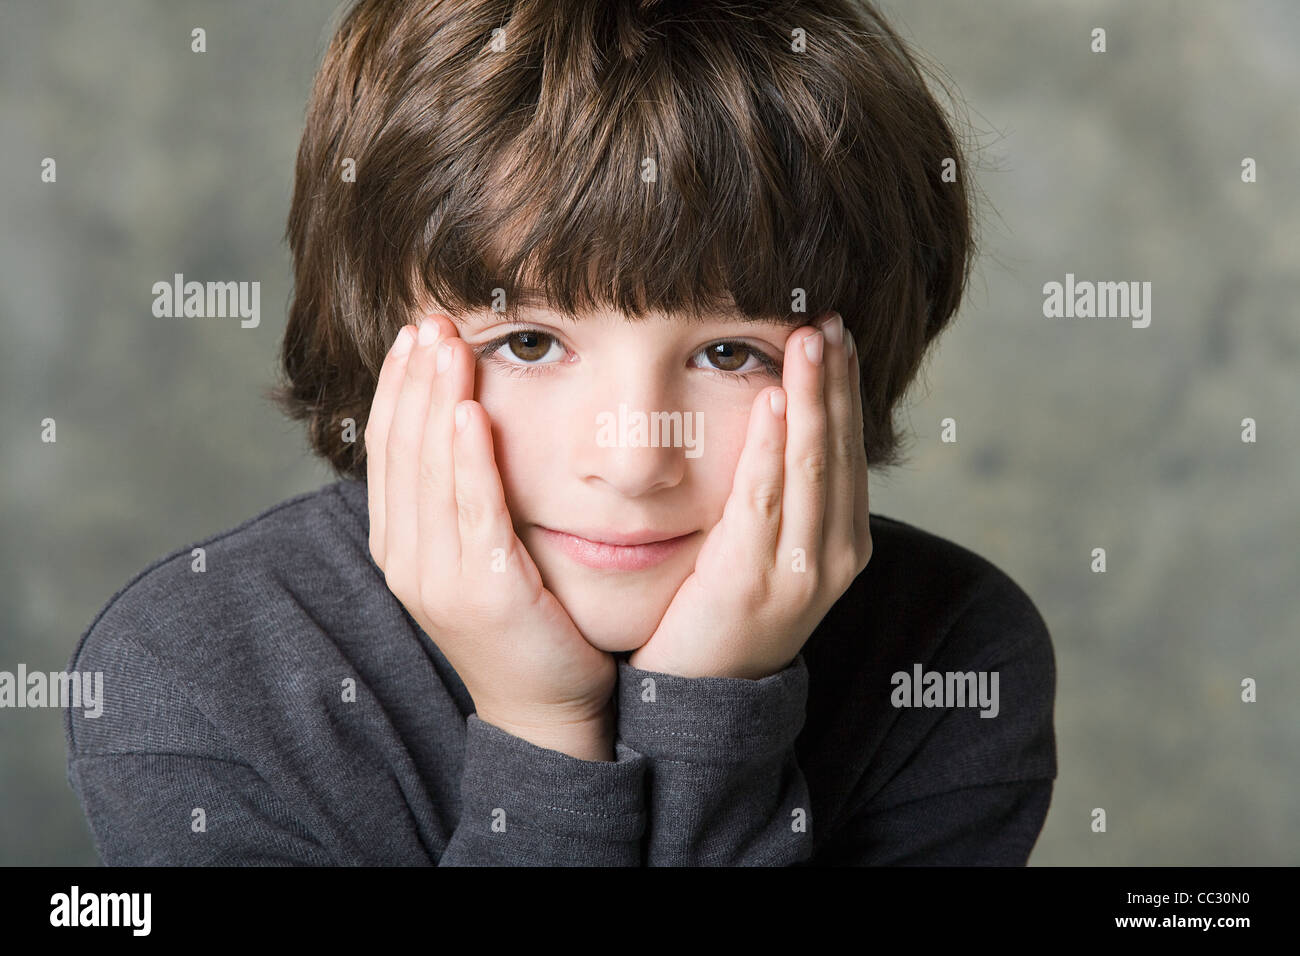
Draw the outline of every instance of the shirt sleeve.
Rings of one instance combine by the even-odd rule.
[[[835,819],[813,819],[809,790],[793,746],[806,720],[809,674],[803,652],[783,671],[757,681],[726,678],[684,678],[640,670],[622,661],[619,670],[619,740],[650,758],[646,864],[650,865],[1024,865],[1036,843],[1049,808],[1057,769],[1054,727],[1055,661],[1048,629],[1030,600],[1014,583],[1000,575],[985,584],[956,620],[924,668],[929,671],[997,674],[998,711],[972,706],[884,708],[890,722],[877,749],[862,733],[864,753],[844,753],[842,765],[865,767]],[[886,673],[870,684],[887,700],[892,690]],[[876,707],[855,712],[880,715]]]
[[[286,865],[353,865],[401,863],[407,865],[639,865],[645,818],[642,789],[645,759],[625,747],[617,748],[615,761],[588,761],[536,746],[470,714],[461,782],[462,812],[443,852],[436,857],[412,839],[390,848],[375,839],[360,839],[346,828],[347,807],[334,808],[340,830],[313,826],[322,806],[300,808],[302,800],[328,805],[329,794],[302,794],[296,800],[277,790],[249,759],[238,753],[145,647],[124,633],[111,631],[95,634],[73,660],[73,669],[104,671],[109,689],[103,712],[94,718],[72,708],[65,712],[68,782],[83,807],[99,857],[107,866]]]
[[[471,714],[468,718],[466,760],[462,778],[462,815],[439,865],[641,866],[641,841],[646,823],[643,787],[646,759],[617,740],[615,761],[586,761],[561,752],[539,747]]]
[[[104,866],[255,866],[333,865],[338,862],[297,820],[290,807],[280,799],[249,765],[185,754],[139,751],[69,756],[68,778],[89,823],[97,852]]]
[[[371,861],[339,857],[312,835],[250,765],[158,751],[71,756],[68,777],[88,819],[100,858],[106,866],[145,866],[360,865]],[[586,761],[533,745],[470,716],[467,768],[461,782],[465,811],[436,866],[536,865],[541,866],[639,866],[644,816],[640,799],[643,758],[623,747],[615,762]]]
[[[620,659],[618,689],[618,741],[649,759],[645,866],[784,866],[809,860],[812,850],[812,821],[808,788],[793,745],[804,723],[809,674],[801,654],[782,671],[759,680],[711,677],[690,678],[639,669]]]

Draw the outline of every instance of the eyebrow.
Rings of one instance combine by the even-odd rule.
[[[801,313],[788,313],[783,315],[761,316],[751,318],[747,317],[742,317],[736,321],[747,323],[776,326],[780,327],[795,328],[812,324],[812,319]]]
[[[716,324],[749,324],[791,329],[813,324],[813,320],[804,313],[788,313],[783,315],[763,315],[754,317],[725,315],[705,316],[690,322],[695,325]],[[553,317],[566,323],[574,323],[574,320],[560,312],[553,312],[543,303],[520,305],[517,311],[535,310],[549,313],[548,318]],[[495,320],[507,326],[524,326],[535,324],[537,320],[518,315],[512,318],[508,317],[503,313],[498,313]],[[492,312],[482,317],[482,321],[493,321]]]

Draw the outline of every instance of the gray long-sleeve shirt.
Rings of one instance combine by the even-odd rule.
[[[68,778],[87,815],[97,851],[107,865],[665,865],[1024,864],[1042,828],[1057,770],[1053,718],[1055,663],[1048,631],[1033,603],[1008,576],[972,552],[898,520],[872,515],[873,559],[786,669],[763,679],[683,678],[618,664],[616,760],[588,761],[532,744],[480,719],[456,671],[394,597],[369,555],[367,485],[346,479],[289,499],[238,526],[162,558],[135,576],[102,609],[73,652],[70,671],[104,673],[102,715],[67,709]]]

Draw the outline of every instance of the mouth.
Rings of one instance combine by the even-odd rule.
[[[675,554],[692,539],[697,531],[678,535],[650,530],[628,533],[605,531],[586,531],[581,535],[536,525],[551,544],[574,561],[592,569],[629,571],[642,570],[660,564]]]

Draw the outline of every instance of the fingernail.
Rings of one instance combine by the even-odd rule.
[[[452,345],[448,342],[444,342],[438,349],[436,360],[436,368],[439,373],[445,372],[451,364],[452,356]]]
[[[786,401],[785,393],[782,389],[778,389],[769,393],[769,404],[773,413],[779,418],[784,416]]]
[[[438,335],[438,328],[436,323],[427,318],[422,320],[419,327],[418,339],[420,346],[428,346],[437,341]]]
[[[836,311],[820,323],[819,326],[825,337],[833,346],[838,346],[841,342],[843,338],[844,326],[840,316]]]
[[[455,410],[455,427],[457,432],[463,432],[468,422],[468,413],[467,408],[463,405],[458,404]]]
[[[856,348],[855,339],[851,333],[846,335],[847,341],[847,351],[850,356],[856,356]]]
[[[815,364],[820,364],[822,359],[823,349],[823,335],[819,332],[805,338],[804,343],[804,349],[807,356],[810,361]]]
[[[413,337],[408,327],[404,326],[399,332],[392,346],[392,352],[399,356],[404,355],[411,349],[413,342]]]

